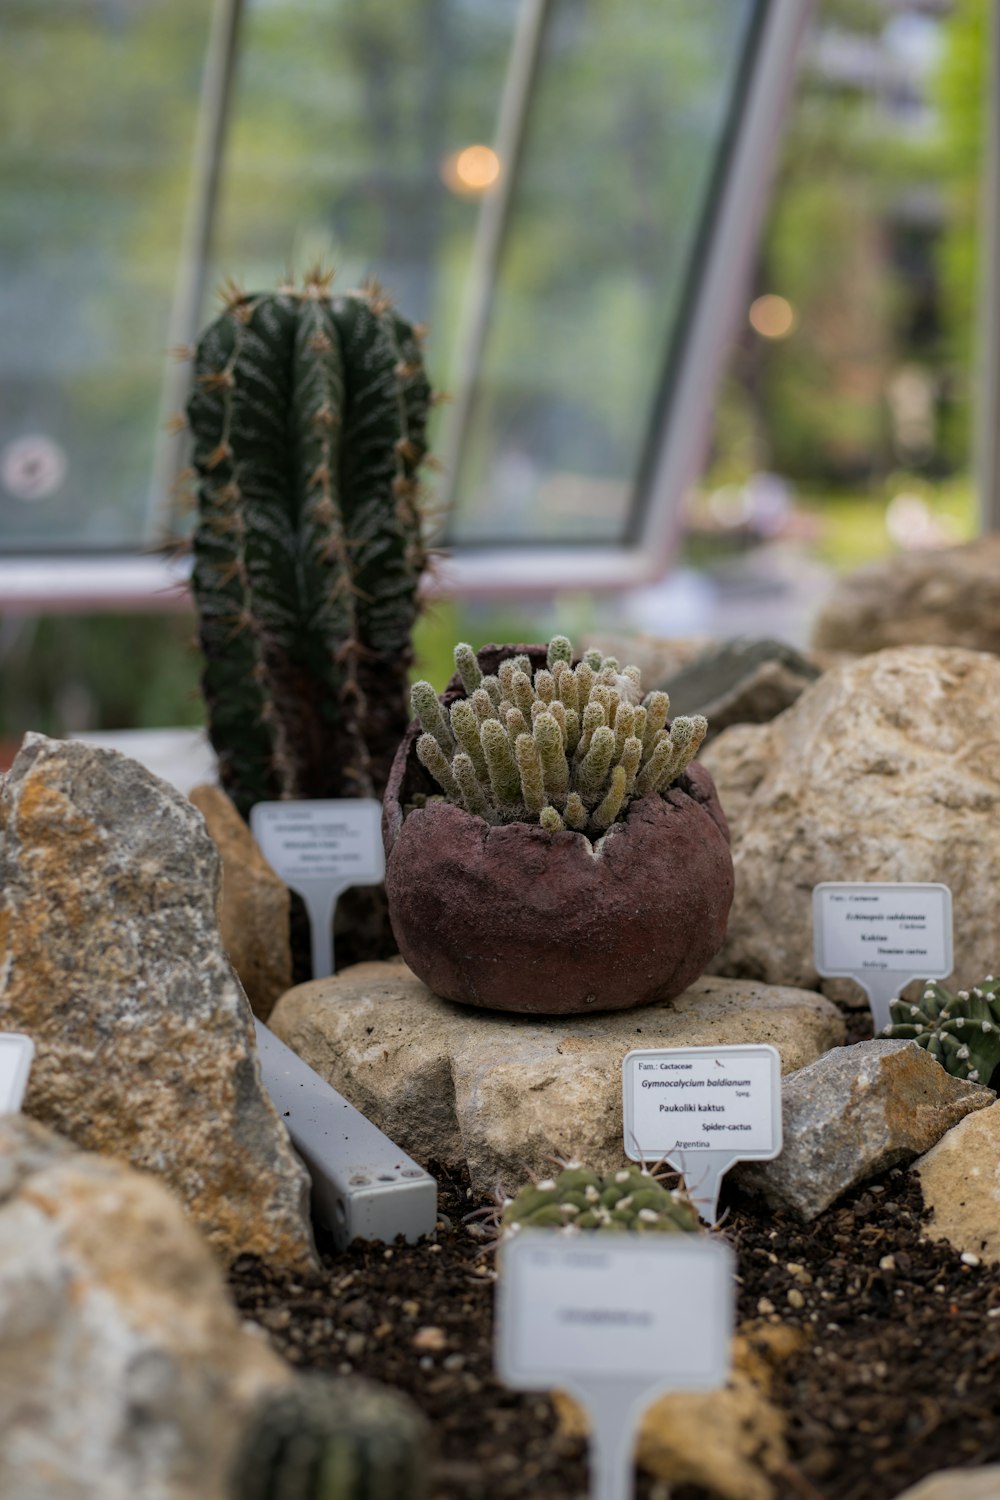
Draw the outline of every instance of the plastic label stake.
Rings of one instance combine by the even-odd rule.
[[[734,1311],[735,1256],[725,1241],[708,1237],[662,1234],[609,1236],[583,1231],[574,1236],[528,1229],[501,1247],[497,1293],[496,1369],[507,1385],[521,1390],[566,1389],[585,1409],[589,1417],[592,1500],[632,1500],[635,1434],[644,1409],[656,1398],[670,1391],[714,1389],[724,1384],[729,1370]]]
[[[17,1113],[20,1109],[26,1090],[34,1053],[34,1042],[27,1035],[16,1033],[0,1033],[0,1113]]]
[[[334,972],[332,929],[334,911],[340,895],[351,886],[377,884],[384,876],[384,856],[381,838],[381,804],[373,798],[259,802],[251,810],[250,827],[265,858],[285,884],[303,898],[310,920],[313,978],[326,977]]]
[[[877,1035],[890,1023],[889,1003],[913,979],[943,979],[953,971],[951,891],[941,883],[823,882],[813,889],[814,962],[823,977],[849,977],[867,992]]]
[[[687,1192],[703,1221],[715,1224],[722,1176],[736,1161],[748,1159],[767,1160],[779,1155],[782,1145],[781,1059],[776,1049],[768,1044],[632,1050],[623,1059],[623,1114],[625,1153],[635,1161],[664,1161],[683,1175]]]

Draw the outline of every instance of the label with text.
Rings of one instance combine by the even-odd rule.
[[[34,1053],[34,1044],[29,1036],[17,1033],[0,1033],[0,1113],[15,1113],[19,1111],[25,1094]]]
[[[736,1158],[768,1159],[777,1154],[781,1145],[780,1057],[774,1047],[761,1045],[635,1050],[628,1053],[623,1063],[623,1116],[626,1153],[634,1160],[658,1160],[689,1152],[725,1152]]]
[[[374,884],[384,877],[384,858],[380,829],[381,805],[373,799],[331,799],[258,803],[251,810],[251,828],[265,858],[282,880],[296,888],[306,881],[328,881],[340,886]]]
[[[952,971],[952,921],[951,892],[944,884],[853,883],[827,882],[816,886],[813,894],[815,963],[820,974],[827,976],[875,976],[884,973],[924,979],[946,977]]]
[[[560,1235],[541,1230],[523,1232],[500,1249],[497,1318],[497,1370],[504,1382],[518,1389],[536,1389],[585,1383],[587,1377],[645,1383],[661,1389],[712,1388],[724,1383],[728,1372],[733,1315],[735,1261],[730,1247],[720,1239],[704,1237]]]

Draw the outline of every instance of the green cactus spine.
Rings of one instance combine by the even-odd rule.
[[[686,769],[706,735],[705,718],[678,718],[668,727],[669,700],[663,692],[653,692],[642,706],[639,671],[593,653],[573,669],[571,644],[565,637],[554,637],[548,648],[547,665],[533,674],[526,656],[501,661],[496,678],[483,677],[471,647],[464,642],[455,647],[455,664],[468,698],[453,701],[448,717],[429,683],[420,681],[411,688],[411,709],[424,732],[417,741],[417,757],[449,801],[492,824],[531,821],[553,835],[567,829],[597,838],[609,832],[624,814],[632,797],[666,791]]]
[[[891,1023],[883,1030],[883,1037],[915,1040],[932,1054],[951,1075],[988,1085],[1000,1062],[1000,980],[989,974],[980,984],[967,991],[952,992],[935,980],[927,984],[919,1001],[912,1004],[897,998],[890,1002]]]
[[[231,1500],[426,1500],[429,1471],[427,1423],[410,1401],[397,1393],[358,1378],[301,1377],[295,1385],[264,1400],[253,1414],[235,1463],[230,1486]]]
[[[415,334],[378,290],[333,297],[327,277],[314,273],[299,290],[249,296],[233,289],[222,314],[206,331],[196,351],[194,387],[188,406],[198,484],[199,515],[194,537],[193,585],[206,664],[202,683],[223,785],[245,816],[257,800],[381,794],[406,720],[406,686],[418,585],[425,559],[417,503],[417,470],[425,455],[425,431],[430,395]]]
[[[504,1205],[499,1224],[501,1241],[525,1229],[548,1228],[572,1234],[588,1230],[607,1233],[696,1233],[702,1231],[697,1214],[682,1194],[666,1189],[653,1175],[636,1165],[603,1175],[571,1161],[554,1177],[525,1187]]]

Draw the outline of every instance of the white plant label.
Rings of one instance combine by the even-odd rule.
[[[665,1161],[684,1176],[686,1188],[702,1219],[715,1223],[722,1175],[737,1161],[745,1159],[770,1159],[778,1155],[782,1147],[781,1057],[773,1046],[759,1045],[630,1050],[622,1064],[624,1142],[626,1154],[635,1161]]]
[[[334,972],[332,937],[333,914],[340,895],[351,886],[377,884],[384,876],[384,856],[381,835],[381,804],[373,798],[259,802],[251,810],[251,829],[264,856],[279,877],[305,901],[311,926],[313,978],[326,977]]]
[[[889,1002],[912,980],[946,978],[953,970],[951,891],[940,883],[824,882],[813,889],[814,960],[818,972],[825,977],[851,977],[867,991],[877,1034],[890,1022]]]
[[[17,1033],[0,1033],[0,1114],[19,1112],[25,1094],[34,1053],[34,1044],[29,1036]]]
[[[714,1389],[724,1384],[729,1371],[734,1312],[735,1256],[725,1241],[707,1236],[563,1234],[528,1229],[502,1246],[497,1294],[496,1366],[499,1377],[514,1389],[566,1389],[586,1408],[591,1426],[591,1500],[632,1500],[635,1433],[643,1411],[653,1400],[669,1391]]]

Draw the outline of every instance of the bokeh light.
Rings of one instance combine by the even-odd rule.
[[[441,176],[446,186],[454,192],[468,196],[482,195],[498,182],[501,171],[500,158],[491,147],[480,144],[472,144],[448,156],[441,165]]]
[[[749,321],[754,330],[763,337],[771,339],[781,339],[790,334],[796,323],[795,311],[788,299],[776,294],[765,294],[755,299],[751,304],[748,315]]]

